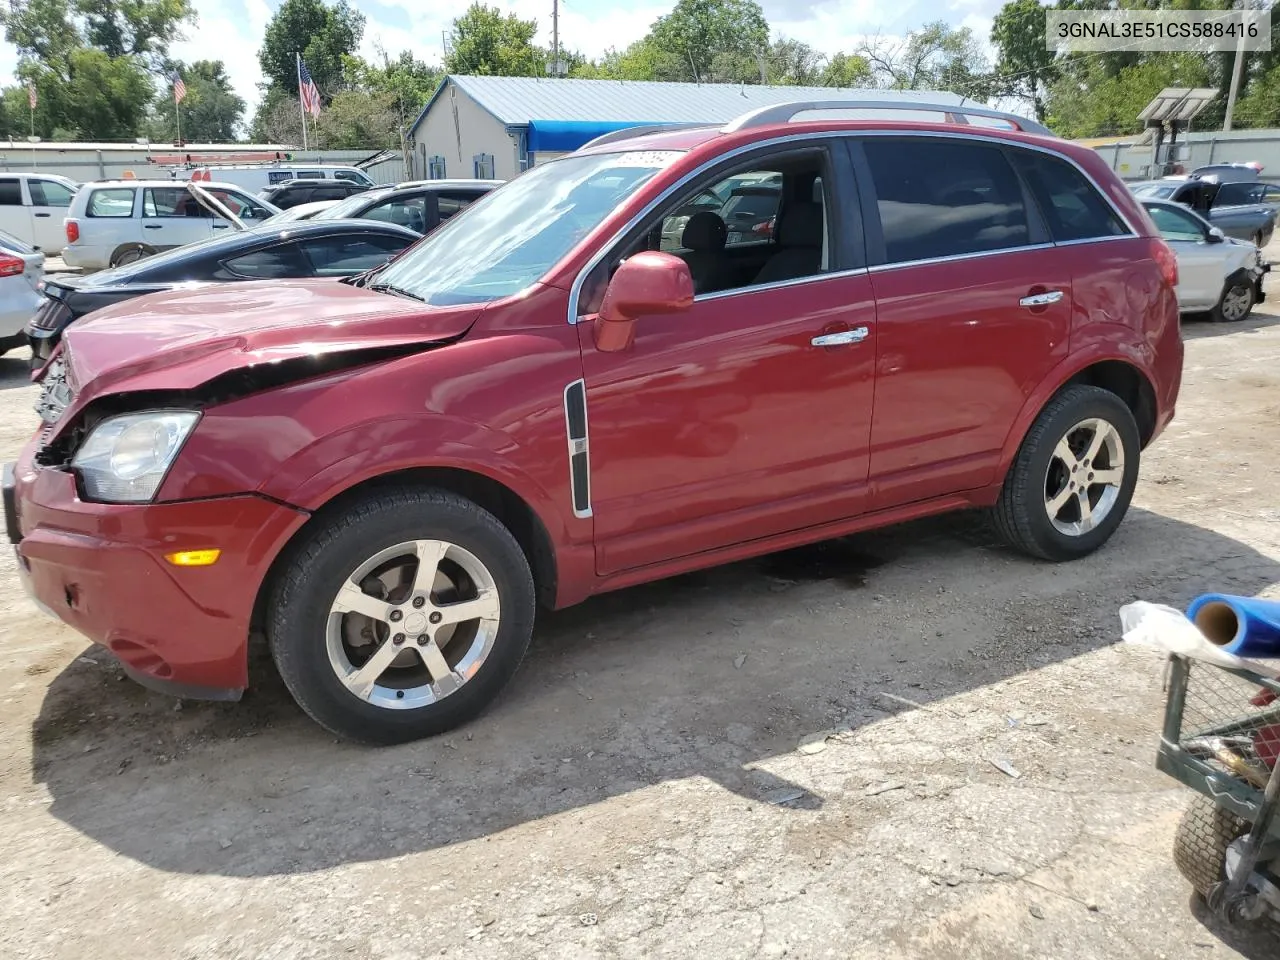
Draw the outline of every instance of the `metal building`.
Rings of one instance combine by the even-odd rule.
[[[790,101],[848,99],[871,100],[912,98],[924,102],[959,104],[961,95],[931,91],[890,91],[841,88],[547,78],[447,75],[411,126],[412,177],[426,179],[452,177],[509,179],[528,167],[569,152],[601,134],[642,124],[723,123],[758,107]]]

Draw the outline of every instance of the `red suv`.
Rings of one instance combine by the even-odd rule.
[[[6,523],[26,586],[45,609],[112,651],[139,682],[185,696],[236,699],[246,686],[249,636],[264,633],[282,677],[302,708],[332,732],[363,741],[397,742],[443,731],[478,714],[514,673],[530,640],[537,604],[560,609],[595,594],[733,560],[958,508],[987,507],[1010,544],[1033,556],[1061,562],[1091,553],[1113,534],[1131,502],[1142,450],[1172,419],[1182,363],[1173,256],[1141,207],[1099,157],[1027,121],[974,108],[938,120],[792,119],[850,102],[763,108],[724,127],[609,135],[496,189],[390,263],[356,279],[269,282],[155,294],[108,308],[75,325],[42,375],[41,427],[5,478]],[[777,183],[776,209],[752,208],[752,223],[776,217],[773,231],[730,230],[708,193],[731,205],[743,180]]]

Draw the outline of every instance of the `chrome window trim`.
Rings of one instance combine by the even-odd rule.
[[[1050,249],[1061,245],[1050,243],[1032,244],[937,257],[881,264],[866,268],[872,273],[886,272],[905,267],[910,267],[975,259],[989,256],[1009,254],[1018,252]]]
[[[862,267],[845,270],[817,273],[794,279],[750,285],[698,295],[694,297],[695,302],[723,299],[743,294],[793,287],[799,285],[868,274],[870,268]]]
[[[591,499],[591,486],[589,444],[589,423],[587,406],[585,378],[580,378],[565,385],[562,397],[562,402],[565,418],[570,487],[570,505],[574,516],[581,519],[592,518]],[[585,454],[585,467],[586,505],[584,510],[579,509],[574,491],[574,457],[578,454]],[[574,439],[570,406],[570,392],[576,386],[580,386],[582,399],[583,434],[582,439]]]
[[[692,181],[726,160],[764,148],[815,140],[852,139],[874,136],[921,137],[977,141],[1004,148],[1033,150],[1066,162],[1083,177],[1130,232],[1126,234],[1038,245],[1034,248],[1073,245],[1141,237],[1141,233],[1091,175],[1072,158],[1047,146],[1019,142],[975,130],[971,132],[920,130],[829,130],[779,135],[740,146],[711,158],[678,179],[638,212],[601,246],[578,273],[570,288],[567,316],[569,325],[578,324],[578,306],[581,290],[586,278],[625,235]],[[995,251],[984,251],[933,260],[876,265],[850,272],[869,271],[873,272],[907,265],[986,256],[1033,248],[1029,245]],[[768,289],[769,285],[743,287],[718,293],[724,294]],[[785,283],[790,284],[815,279],[811,277]]]

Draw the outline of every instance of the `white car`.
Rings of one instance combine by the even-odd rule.
[[[76,194],[65,221],[66,244],[61,255],[68,266],[90,270],[119,266],[159,252],[215,236],[218,231],[236,229],[236,225],[203,201],[198,194],[208,192],[250,228],[281,212],[277,207],[230,184],[200,182],[195,193],[183,182],[168,180],[116,180],[85,183]]]
[[[79,185],[75,181],[61,176],[31,172],[0,174],[0,229],[21,241],[49,255],[57,255],[65,244],[63,221]]]
[[[364,171],[352,166],[319,164],[308,166],[270,164],[226,164],[198,167],[192,171],[191,179],[200,182],[215,181],[234,184],[256,194],[269,187],[295,179],[330,179],[347,181],[371,188],[375,183]]]
[[[1142,198],[1141,202],[1176,255],[1178,270],[1177,298],[1181,312],[1208,312],[1214,321],[1242,321],[1263,298],[1262,279],[1271,267],[1263,260],[1261,250],[1251,242],[1226,237],[1221,230],[1180,203]]]
[[[27,344],[25,326],[44,298],[38,290],[44,274],[45,255],[20,239],[0,230],[0,354]]]

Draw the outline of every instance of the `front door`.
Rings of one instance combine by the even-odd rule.
[[[1220,243],[1208,244],[1204,221],[1176,206],[1151,204],[1147,209],[1161,234],[1175,252],[1178,269],[1178,281],[1176,292],[1180,308],[1186,310],[1207,309],[1215,305],[1222,295],[1225,279],[1223,247]]]
[[[54,180],[39,178],[27,178],[27,184],[30,195],[33,231],[36,245],[46,252],[52,254],[59,252],[65,246],[66,240],[64,222],[73,194],[72,190],[64,184]]]
[[[638,319],[633,347],[622,353],[603,353],[594,347],[590,311],[599,291],[586,293],[579,328],[583,356],[590,455],[590,508],[593,516],[598,573],[606,575],[860,514],[864,507],[876,324],[870,281],[864,270],[849,270],[855,256],[847,239],[850,221],[843,211],[856,208],[850,183],[831,191],[833,167],[826,149],[808,149],[773,158],[763,167],[781,173],[787,195],[779,211],[776,235],[763,243],[753,234],[735,249],[723,220],[715,213],[681,234],[692,246],[670,250],[690,262],[700,292],[687,313]],[[649,249],[662,246],[666,216],[685,216],[684,195],[639,229]],[[694,195],[750,170],[721,170],[691,189]]]
[[[25,201],[21,179],[17,177],[0,177],[0,230],[10,234],[25,243],[31,244],[35,243],[30,207]]]
[[[212,215],[184,186],[168,187],[147,187],[143,192],[142,225],[141,241],[156,250],[166,250],[207,238],[212,235]]]

